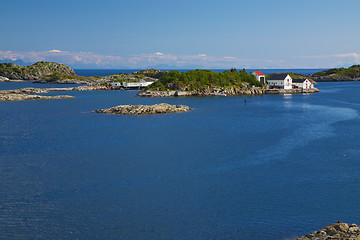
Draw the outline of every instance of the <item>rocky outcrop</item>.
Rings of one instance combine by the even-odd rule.
[[[288,90],[280,89],[276,89],[254,88],[244,88],[240,89],[236,88],[225,88],[227,89],[219,88],[205,88],[203,89],[199,89],[191,91],[157,91],[145,90],[140,92],[135,96],[144,97],[166,97],[189,96],[220,96],[243,95],[251,95],[274,94],[294,94],[309,93],[320,92],[317,88],[310,89],[306,89],[296,88]]]
[[[11,63],[0,64],[0,75],[9,79],[32,80],[38,80],[49,75],[56,73],[63,74],[71,76],[76,76],[75,72],[68,66],[61,64],[53,62],[37,62],[37,63],[30,65],[27,67],[22,66]]]
[[[6,90],[2,90],[1,89],[0,94],[32,94],[47,93],[51,91],[47,89],[33,88],[20,88],[22,89]]]
[[[346,223],[335,223],[327,226],[322,229],[301,237],[296,239],[297,240],[322,240],[339,239],[356,240],[360,240],[360,231],[359,227],[355,224],[350,225]]]
[[[0,101],[16,101],[31,100],[50,99],[54,99],[71,98],[75,98],[72,96],[67,95],[49,96],[34,95],[22,94],[11,93],[7,94],[0,94]]]
[[[35,94],[48,93],[55,89],[51,89],[29,88],[21,88],[23,89],[5,90],[1,90],[0,93],[0,101],[18,101],[29,100],[50,99],[73,98],[75,98],[73,96],[65,95],[52,96],[34,95]]]
[[[308,89],[296,88],[292,88],[294,89],[269,89],[265,90],[265,94],[300,94],[313,93],[318,92],[320,91],[316,88]]]
[[[173,113],[186,112],[190,110],[193,110],[193,108],[187,106],[181,105],[172,105],[164,103],[159,103],[161,104],[149,105],[122,105],[106,109],[91,111],[94,113],[120,114],[127,115],[141,115],[156,114]]]
[[[98,85],[83,85],[85,86],[81,86],[73,88],[74,91],[86,91],[103,90],[110,90],[111,88],[110,86]]]

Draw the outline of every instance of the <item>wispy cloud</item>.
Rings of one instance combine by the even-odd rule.
[[[324,67],[332,67],[349,66],[355,64],[360,64],[360,54],[356,53],[340,53],[338,54],[318,55],[299,56],[298,58],[303,59],[305,59],[308,64],[316,65]]]
[[[101,55],[88,52],[72,52],[53,49],[48,51],[31,51],[27,52],[7,51],[0,51],[0,59],[9,59],[16,60],[20,59],[26,62],[48,61],[52,61],[61,63],[69,65],[75,65],[77,66],[82,65],[86,66],[87,65],[94,67],[94,66],[101,67],[116,65],[120,63],[124,60],[122,57],[118,56]]]
[[[352,57],[356,59],[356,58],[358,59],[360,58],[360,54],[354,53],[340,53],[342,54],[338,54],[322,55],[318,55],[302,56],[299,57],[303,58],[347,58]]]
[[[146,68],[150,67],[163,68],[221,68],[225,69],[234,67],[239,68],[253,68],[257,69],[266,68],[283,68],[322,67],[344,66],[354,64],[360,64],[360,54],[356,53],[349,53],[326,55],[303,56],[295,57],[288,57],[281,59],[245,58],[234,56],[216,56],[203,53],[199,53],[191,55],[178,55],[169,53],[159,52],[148,53],[126,56],[118,56],[97,54],[92,52],[75,52],[55,49],[44,51],[30,51],[26,52],[12,51],[0,51],[0,60],[8,59],[15,60],[22,60],[25,62],[33,63],[39,61],[53,61],[69,65],[74,68]]]

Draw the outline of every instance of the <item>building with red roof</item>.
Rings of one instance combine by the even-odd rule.
[[[256,78],[259,82],[264,83],[265,83],[265,75],[260,71],[256,71],[252,72],[253,76],[254,74]]]

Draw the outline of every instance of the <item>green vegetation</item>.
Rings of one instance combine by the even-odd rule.
[[[144,69],[146,70],[142,70],[138,72],[135,72],[132,74],[137,75],[137,74],[147,77],[149,77],[158,79],[164,76],[169,72],[165,71],[161,71],[156,69]]]
[[[69,74],[61,73],[56,72],[56,73],[51,74],[41,78],[44,80],[62,80],[66,79],[79,80],[95,80],[100,79],[103,77],[96,76],[92,76],[88,77],[82,76],[73,75]]]
[[[334,74],[340,77],[359,78],[360,76],[360,65],[354,65],[348,68],[334,68],[318,72],[312,75],[315,77],[322,77],[332,75]]]
[[[31,71],[25,67],[11,63],[0,63],[0,73],[2,72],[17,73],[21,73],[25,72],[26,73],[30,73]]]
[[[225,71],[221,73],[208,70],[194,70],[185,72],[172,71],[162,77],[156,82],[149,86],[148,89],[153,90],[158,90],[162,91],[171,90],[193,90],[203,88],[211,87],[215,87],[230,88],[230,87],[241,88],[247,86],[254,85],[258,87],[263,86],[260,82],[256,80],[255,76],[244,71],[236,72],[238,71]]]
[[[114,74],[106,76],[106,80],[107,79],[112,82],[139,82],[139,80],[145,78],[145,77],[136,76],[136,78],[134,75],[125,73],[121,73],[117,74]]]

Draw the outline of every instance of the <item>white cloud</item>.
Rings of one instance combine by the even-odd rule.
[[[208,55],[204,54],[198,54],[198,56],[202,57],[206,57]]]
[[[154,54],[160,56],[164,55],[164,53],[158,52],[157,52]]]
[[[53,53],[61,53],[62,51],[54,49],[53,50],[49,50],[48,52]]]

